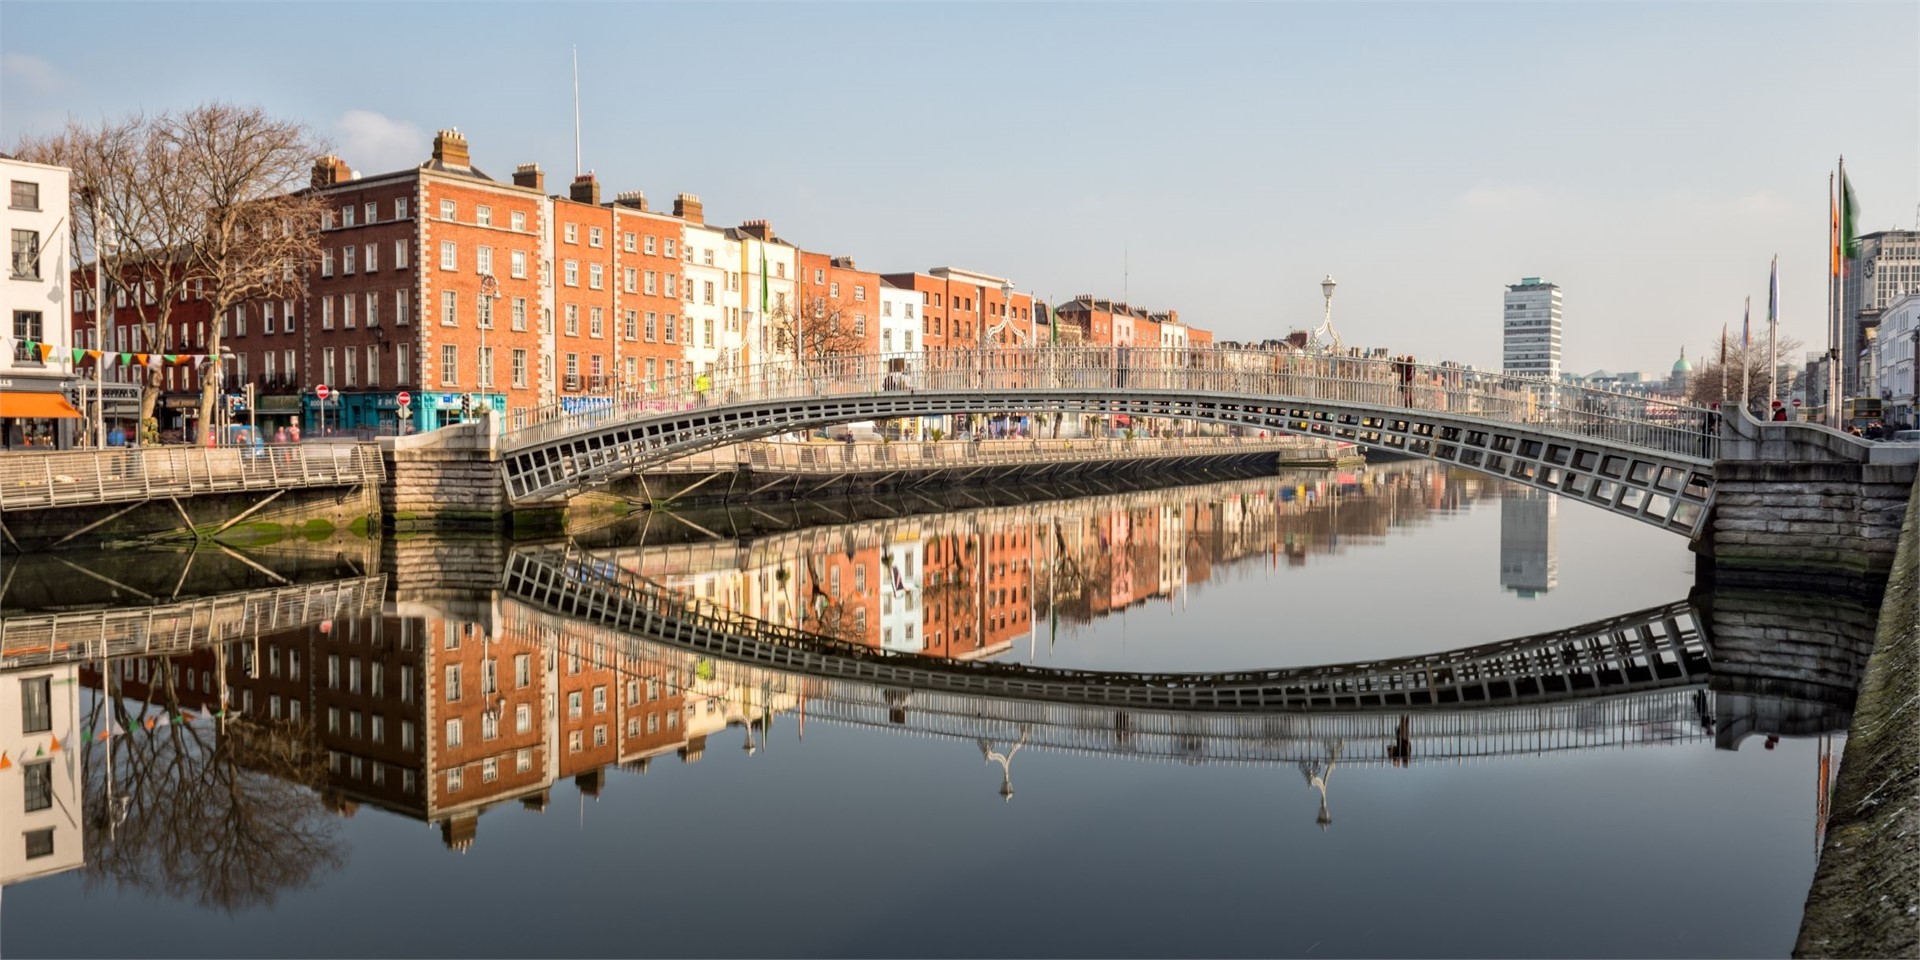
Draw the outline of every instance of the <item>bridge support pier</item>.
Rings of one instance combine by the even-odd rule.
[[[1796,423],[1761,423],[1737,413],[1723,424],[1722,457],[1714,464],[1715,494],[1709,526],[1697,547],[1712,558],[1713,577],[1720,582],[1789,583],[1805,589],[1884,581],[1891,568],[1920,453],[1920,448],[1869,443],[1821,426]]]
[[[482,533],[522,532],[550,527],[558,531],[565,504],[515,506],[508,500],[501,475],[497,435],[490,420],[483,419],[419,434],[381,440],[381,453],[386,462],[386,479],[380,491],[381,509],[389,528],[397,532],[456,531]]]

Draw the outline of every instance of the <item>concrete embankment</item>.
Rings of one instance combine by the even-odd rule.
[[[1882,605],[1874,650],[1867,663],[1831,804],[1825,845],[1808,898],[1794,955],[1801,957],[1920,957],[1920,487],[1910,498]]]

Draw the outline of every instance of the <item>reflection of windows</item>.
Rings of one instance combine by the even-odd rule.
[[[42,762],[22,764],[25,785],[24,810],[29,813],[52,808],[52,761],[40,761]]]
[[[445,732],[446,730],[445,743],[446,747],[457,747],[462,745],[463,739],[463,725],[461,720],[456,718],[446,721]]]
[[[530,705],[522,703],[516,706],[516,733],[524,734],[531,730],[531,724]]]
[[[457,792],[462,789],[463,783],[463,770],[457,767],[448,771],[446,776],[447,782],[447,789],[448,793]]]

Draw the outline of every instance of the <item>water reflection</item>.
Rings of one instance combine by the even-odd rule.
[[[1558,584],[1557,541],[1558,497],[1527,487],[1523,490],[1509,490],[1501,500],[1500,581],[1502,586],[1525,599],[1552,591]]]
[[[252,583],[249,590],[148,608],[80,609],[0,619],[0,691],[48,689],[45,713],[0,708],[0,809],[30,837],[0,841],[0,885],[78,871],[96,891],[115,886],[231,913],[328,899],[288,896],[351,866],[349,840],[365,839],[352,859],[388,860],[389,849],[494,852],[562,876],[576,868],[563,852],[515,845],[514,827],[553,804],[555,786],[570,781],[581,798],[641,791],[636,775],[654,771],[638,826],[712,827],[693,813],[740,789],[767,794],[766,817],[805,810],[882,738],[888,775],[933,778],[877,800],[926,803],[950,788],[953,806],[930,809],[961,846],[975,841],[975,809],[994,811],[982,829],[1048,825],[1022,842],[1071,860],[1090,848],[1048,845],[1049,814],[1146,781],[1121,761],[1160,763],[1185,786],[1249,795],[1327,852],[1393,836],[1393,822],[1457,786],[1456,766],[1497,779],[1567,777],[1572,757],[1602,779],[1619,772],[1618,757],[1667,753],[1666,771],[1754,739],[1822,737],[1843,729],[1875,623],[1872,600],[1722,590],[1618,618],[1621,637],[1663,636],[1654,622],[1682,618],[1707,652],[1676,674],[1672,661],[1628,663],[1586,685],[1456,677],[1427,687],[1482,688],[1481,699],[1445,705],[1343,702],[1285,710],[1151,710],[775,668],[565,616],[500,588],[507,547],[493,542],[386,543],[382,557]],[[1013,670],[1021,640],[1099,624],[1145,602],[1165,603],[1253,568],[1308,563],[1460,509],[1496,491],[1435,471],[1400,467],[1347,475],[1254,480],[942,516],[907,516],[722,541],[618,545],[593,552],[595,571],[656,579],[689,597],[858,645]],[[1360,697],[1368,679],[1407,672],[1376,659],[1288,673]],[[1511,666],[1568,646],[1543,640],[1508,652]],[[437,840],[400,832],[387,842],[380,823],[431,823]],[[1833,763],[1826,750],[1808,775],[1820,795]],[[1450,854],[1416,846],[1401,853],[1421,863]],[[696,800],[651,806],[691,783]],[[627,834],[607,827],[589,838],[613,847]],[[358,952],[347,939],[328,940],[320,952]],[[694,766],[724,744],[728,759]],[[861,809],[876,797],[832,799]],[[797,753],[815,770],[780,764]]]

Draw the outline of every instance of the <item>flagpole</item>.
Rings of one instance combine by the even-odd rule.
[[[1832,316],[1830,327],[1828,411],[1828,425],[1836,429],[1843,428],[1842,409],[1844,382],[1843,351],[1845,347],[1845,330],[1842,283],[1844,274],[1842,242],[1842,225],[1845,182],[1844,177],[1844,156],[1838,159],[1838,172],[1833,182],[1833,196],[1832,273],[1830,297]]]
[[[1750,411],[1750,396],[1751,392],[1750,359],[1751,350],[1750,337],[1751,296],[1747,296],[1743,313],[1743,335],[1741,359],[1742,367],[1742,408]]]
[[[1720,370],[1720,406],[1724,417],[1724,408],[1729,395],[1727,374],[1728,355],[1728,334],[1727,325],[1723,322],[1723,331],[1720,346],[1719,366]]]
[[[1769,340],[1768,395],[1768,416],[1770,416],[1774,404],[1778,402],[1777,324],[1778,316],[1778,274],[1776,253],[1770,269],[1768,331]]]

